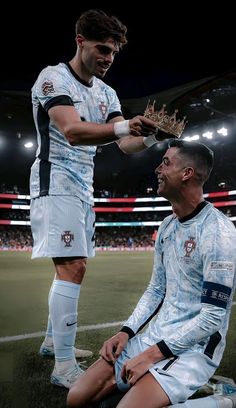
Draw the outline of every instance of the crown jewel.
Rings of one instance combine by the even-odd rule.
[[[154,99],[154,101],[151,105],[150,100],[148,103],[144,113],[144,117],[150,119],[156,123],[157,128],[165,132],[173,135],[177,137],[179,139],[184,129],[187,122],[185,117],[181,120],[176,118],[176,115],[178,111],[176,109],[172,115],[168,115],[166,110],[165,109],[166,105],[163,105],[161,109],[159,111],[155,109],[155,105],[156,101]]]

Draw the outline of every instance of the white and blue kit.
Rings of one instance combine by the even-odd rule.
[[[96,152],[96,146],[72,146],[65,137],[52,123],[48,114],[49,109],[58,105],[74,106],[80,116],[81,120],[101,124],[107,123],[111,119],[122,115],[120,103],[115,91],[101,80],[95,77],[90,85],[81,80],[68,64],[60,63],[56,66],[50,66],[42,70],[32,89],[33,114],[37,131],[38,147],[36,154],[36,159],[31,168],[30,187],[31,201],[31,220],[34,242],[33,257],[46,256],[52,257],[61,256],[91,256],[95,253],[89,243],[84,251],[85,244],[80,248],[81,241],[77,241],[76,227],[81,228],[85,231],[89,230],[89,240],[93,237],[94,225],[94,217],[90,213],[94,202],[93,195],[94,156]],[[60,206],[59,202],[64,196],[70,197],[69,203],[75,202],[75,210],[69,207],[64,211],[67,215],[64,223],[63,213],[58,216],[63,222],[54,226],[55,209],[53,199],[57,196],[56,208],[62,206],[66,207],[65,197]],[[53,248],[50,247],[50,238],[43,243],[41,237],[46,235],[51,236],[53,231],[59,232],[58,247],[53,242]],[[78,220],[85,219],[85,224],[84,228],[80,223],[76,223],[76,214],[78,214]],[[41,206],[43,217],[39,218],[39,210]],[[51,197],[44,200],[38,199],[38,197]],[[49,232],[48,228],[52,221],[53,225]],[[77,213],[79,205],[82,212]],[[46,214],[48,214],[47,224],[45,221]],[[39,227],[41,231],[40,238],[38,234]],[[69,238],[70,245],[65,244]],[[85,225],[89,219],[90,225]]]
[[[173,215],[168,216],[162,223],[158,232],[158,238],[155,245],[155,254],[153,271],[151,281],[132,314],[121,329],[129,334],[130,339],[125,349],[120,356],[115,366],[118,387],[125,390],[129,386],[123,383],[120,377],[120,370],[126,358],[131,358],[140,353],[150,346],[157,344],[166,358],[156,364],[149,370],[158,381],[169,397],[172,404],[183,402],[199,388],[207,382],[214,373],[222,358],[235,285],[236,245],[236,231],[233,223],[210,203],[203,201],[190,216],[180,219]],[[149,321],[147,328],[136,336]]]

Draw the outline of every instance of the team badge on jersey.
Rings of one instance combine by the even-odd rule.
[[[102,118],[105,119],[107,110],[107,106],[103,103],[105,102],[101,102],[99,105],[99,108],[102,114]]]
[[[185,241],[184,245],[185,253],[185,257],[190,257],[190,256],[192,252],[195,248],[196,247],[196,243],[194,239],[194,237],[189,237],[189,239]]]
[[[54,86],[53,87],[53,82],[48,80],[49,81],[44,81],[42,85],[42,91],[45,96],[46,96],[52,93],[55,93]]]
[[[64,231],[64,234],[61,234],[61,240],[64,241],[65,245],[65,247],[71,247],[71,241],[75,240],[74,239],[74,234],[73,234],[69,231]]]

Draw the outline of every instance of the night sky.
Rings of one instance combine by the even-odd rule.
[[[233,15],[221,5],[219,10],[215,8],[206,13],[205,6],[199,3],[192,3],[186,8],[176,3],[168,2],[155,4],[158,12],[151,9],[148,3],[140,7],[129,4],[131,10],[127,11],[123,3],[117,3],[109,7],[102,2],[95,2],[87,1],[83,8],[79,2],[66,2],[71,6],[66,8],[50,6],[50,2],[32,2],[32,6],[27,6],[23,1],[13,7],[11,3],[6,4],[6,11],[1,13],[2,21],[0,29],[1,39],[1,46],[0,89],[23,90],[29,90],[41,69],[48,65],[52,65],[72,59],[76,49],[74,29],[76,21],[81,12],[98,6],[109,14],[115,14],[128,28],[128,43],[116,58],[112,67],[105,78],[106,82],[115,88],[120,98],[127,98],[144,96],[211,75],[216,75],[235,68],[235,37]]]
[[[106,12],[117,16],[128,27],[128,43],[115,59],[114,63],[104,80],[115,89],[121,99],[143,97],[196,80],[234,70],[236,66],[235,58],[235,27],[234,14],[222,4],[217,8],[206,10],[206,3],[192,2],[185,8],[177,2],[157,3],[154,11],[147,2],[141,7],[137,7],[134,2],[127,4],[131,10],[127,10],[124,3],[114,3],[109,7],[102,2],[94,2],[87,0],[84,7],[77,1],[64,2],[70,7],[57,6],[52,7],[48,1],[33,2],[29,5],[22,1],[13,6],[11,2],[6,3],[1,14],[0,36],[1,42],[0,90],[25,91],[29,92],[40,71],[46,66],[69,60],[74,56],[76,50],[75,37],[75,23],[80,14],[87,9],[99,7]],[[104,177],[110,174],[110,179],[105,182],[111,189],[115,180],[127,180],[128,171],[133,187],[135,183],[140,186],[142,181],[138,174],[144,174],[143,185],[149,184],[148,178],[153,177],[153,170],[156,165],[158,152],[150,151],[139,156],[124,158],[118,148],[113,146],[102,149],[96,158],[96,171],[95,176],[96,186],[105,186]],[[16,132],[7,137],[7,147],[2,152],[1,165],[6,164],[5,179],[28,188],[29,169],[33,159],[33,152],[28,152],[28,159],[19,157],[20,149],[15,157],[20,160],[13,170],[10,165],[12,156],[12,145],[16,147],[23,142],[24,134],[19,123],[19,130],[22,134],[22,139],[18,140]],[[107,151],[112,159],[111,170],[108,171]],[[106,169],[102,168],[106,162]],[[128,191],[129,185],[124,189]]]

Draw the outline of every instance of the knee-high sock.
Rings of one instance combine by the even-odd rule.
[[[48,344],[49,346],[53,345],[52,334],[52,325],[50,315],[49,313],[48,318],[46,333],[44,342],[45,342],[47,346]],[[55,277],[50,288],[49,294],[48,297],[48,306],[50,303],[51,294],[52,292],[55,280]]]
[[[196,399],[188,400],[184,403],[171,405],[171,408],[232,408],[233,406],[232,401],[227,398],[222,396],[213,395],[207,397]]]
[[[55,357],[56,361],[74,360],[76,362],[73,349],[75,342],[77,323],[77,311],[80,289],[80,285],[65,281],[59,280],[55,280],[52,288],[51,297],[50,295],[49,313],[51,318],[53,339]]]

